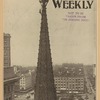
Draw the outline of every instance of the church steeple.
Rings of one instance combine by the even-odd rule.
[[[40,37],[39,46],[38,61],[37,65],[36,80],[35,91],[35,95],[34,99],[37,100],[56,100],[56,91],[54,83],[53,69],[52,64],[51,52],[50,47],[49,35],[48,28],[47,18],[46,11],[46,6],[48,2],[48,0],[41,0],[40,2],[42,7],[41,16],[41,26]]]

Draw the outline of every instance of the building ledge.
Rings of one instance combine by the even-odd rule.
[[[15,82],[19,80],[21,78],[17,77],[13,77],[15,78],[6,79],[5,78],[4,83],[11,82]]]

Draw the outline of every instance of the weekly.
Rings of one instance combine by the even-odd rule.
[[[54,7],[57,8],[70,9],[91,9],[93,4],[93,0],[53,0]]]

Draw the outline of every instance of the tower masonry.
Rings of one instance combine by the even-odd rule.
[[[41,27],[40,34],[39,49],[38,58],[37,69],[36,78],[35,91],[35,95],[34,99],[37,100],[57,100],[56,97],[56,91],[54,83],[54,77],[53,73],[52,60],[51,55],[50,44],[49,35],[48,28],[47,17],[46,12],[46,8],[48,1],[49,0],[42,0],[40,1],[42,9],[41,10]]]

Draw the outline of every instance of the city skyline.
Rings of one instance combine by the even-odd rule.
[[[67,10],[59,9],[55,9],[53,6],[52,2],[49,1],[48,6],[48,22],[50,39],[52,58],[52,60],[53,64],[72,63],[94,64],[96,63],[96,23],[94,23],[96,19],[95,16],[94,12],[95,8],[92,9],[94,9],[93,11],[91,10],[86,11],[85,14],[89,20],[88,22],[70,22],[63,20],[68,12]],[[23,65],[27,66],[27,65],[31,66],[35,66],[37,65],[37,61],[39,44],[40,24],[41,20],[41,16],[39,12],[40,6],[39,1],[31,0],[30,1],[30,2],[26,0],[22,0],[19,2],[16,0],[8,2],[8,0],[5,0],[5,5],[3,6],[6,6],[4,10],[4,31],[5,33],[9,33],[11,36],[11,61],[12,65]],[[55,18],[51,16],[51,15],[55,16]],[[82,12],[82,10],[79,11]],[[33,3],[35,2],[36,4]]]

